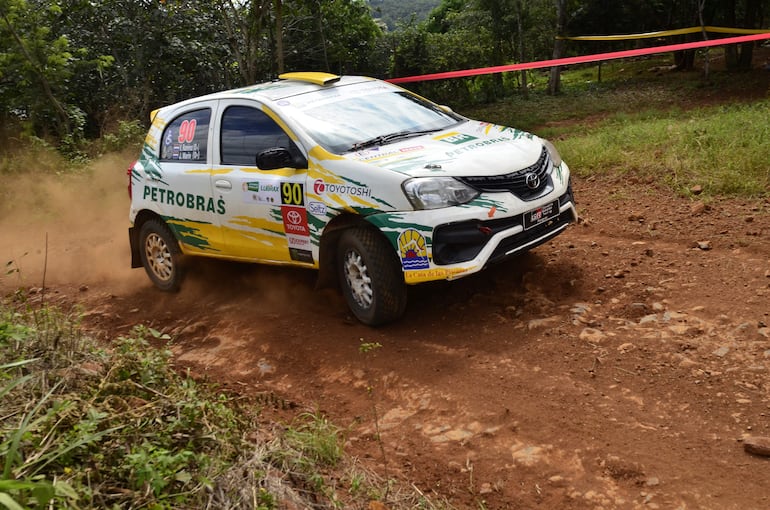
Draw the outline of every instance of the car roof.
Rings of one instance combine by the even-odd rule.
[[[278,79],[262,83],[192,98],[154,110],[151,114],[151,120],[159,112],[168,109],[182,107],[187,105],[209,100],[247,98],[255,99],[265,102],[273,102],[294,96],[315,91],[371,81],[375,81],[377,79],[361,76],[340,76],[327,73],[312,72],[282,73]]]

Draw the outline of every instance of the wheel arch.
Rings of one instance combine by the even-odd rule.
[[[137,268],[142,267],[139,238],[139,233],[143,224],[152,219],[156,219],[165,223],[164,219],[160,215],[153,211],[147,209],[143,209],[137,213],[132,226],[129,230],[129,237],[131,256],[131,268]],[[176,239],[176,234],[173,229],[169,229],[174,236]]]
[[[344,231],[351,228],[360,227],[371,229],[387,240],[387,238],[378,228],[363,217],[355,214],[343,214],[336,217],[326,226],[321,237],[319,249],[319,267],[317,285],[318,288],[337,288],[339,283],[336,270],[336,265],[339,239]]]

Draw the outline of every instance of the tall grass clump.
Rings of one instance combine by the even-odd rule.
[[[107,508],[126,505],[168,509],[204,501],[217,473],[236,458],[244,446],[241,437],[249,422],[228,406],[229,397],[210,393],[192,380],[178,375],[169,366],[170,352],[149,346],[157,332],[138,326],[129,336],[116,339],[114,351],[102,349],[80,333],[77,310],[65,312],[50,306],[9,305],[4,302],[0,319],[0,351],[5,362],[0,370],[0,392],[4,393],[0,409],[0,457],[3,469],[0,479],[0,497],[8,507],[42,507],[56,499],[56,508]]]

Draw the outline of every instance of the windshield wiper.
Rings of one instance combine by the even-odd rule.
[[[380,135],[371,139],[355,143],[351,147],[348,151],[356,151],[368,147],[379,145],[384,145],[395,141],[401,139],[409,138],[435,132],[441,130],[440,129],[432,129],[415,131],[411,130],[406,130],[384,135]]]

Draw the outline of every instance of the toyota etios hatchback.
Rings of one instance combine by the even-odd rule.
[[[364,324],[377,325],[400,318],[406,306],[406,285],[442,279],[452,280],[476,273],[489,264],[534,247],[556,236],[577,219],[570,183],[570,171],[551,144],[531,134],[508,127],[468,119],[390,83],[370,78],[313,73],[289,73],[272,82],[195,98],[156,110],[140,158],[129,168],[131,267],[143,266],[152,282],[162,290],[178,290],[183,274],[183,256],[201,256],[319,269],[320,284],[338,281],[353,314]]]

